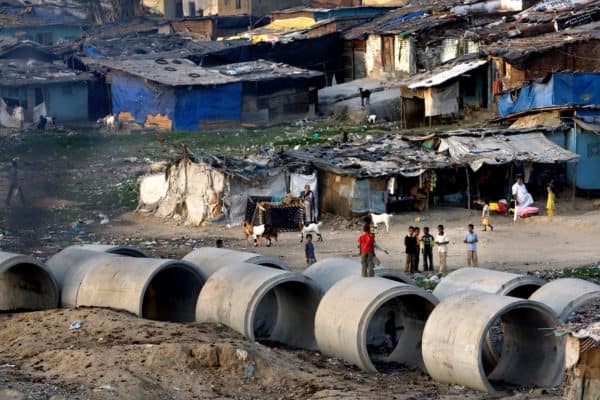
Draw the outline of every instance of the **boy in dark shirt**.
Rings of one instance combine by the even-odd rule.
[[[306,236],[305,253],[307,266],[309,266],[315,263],[316,261],[314,246],[312,242],[312,234],[307,234]]]
[[[417,261],[416,255],[418,254],[418,249],[417,240],[414,233],[414,227],[410,226],[408,234],[405,238],[404,242],[405,246],[406,259],[405,272],[408,273],[412,273],[416,272],[418,266]]]
[[[423,271],[425,272],[434,270],[433,255],[433,248],[435,244],[434,238],[429,232],[429,227],[424,227],[424,234],[420,241],[423,258]]]
[[[391,354],[398,343],[397,332],[400,329],[396,327],[395,319],[395,315],[393,311],[389,310],[386,314],[386,319],[384,329],[386,340],[386,348],[388,355]]]

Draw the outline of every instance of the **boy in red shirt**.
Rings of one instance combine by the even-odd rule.
[[[375,242],[374,235],[370,233],[371,229],[369,224],[365,224],[363,229],[363,233],[358,240],[360,252],[361,262],[361,273],[362,277],[374,277],[373,265],[374,251]]]

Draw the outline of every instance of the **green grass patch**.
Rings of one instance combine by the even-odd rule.
[[[600,280],[600,270],[599,266],[595,265],[594,266],[590,266],[575,268],[570,268],[563,271],[562,278],[577,278],[587,280]]]

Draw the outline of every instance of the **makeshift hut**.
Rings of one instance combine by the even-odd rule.
[[[469,179],[471,188],[469,195],[473,194],[475,198],[488,198],[494,200],[511,198],[510,187],[514,181],[514,176],[518,173],[523,173],[525,182],[533,194],[545,192],[545,185],[551,180],[558,181],[560,176],[566,173],[565,163],[577,163],[580,157],[576,154],[555,144],[545,136],[545,129],[476,129],[452,131],[441,134],[441,141],[437,152],[446,153],[455,161],[469,166],[473,173]]]
[[[256,223],[270,223],[281,229],[296,229],[302,217],[302,211],[298,205],[286,202],[286,195],[291,192],[298,195],[305,183],[316,189],[316,176],[292,172],[277,156],[245,159],[223,158],[204,154],[195,162],[189,157],[184,157],[175,162],[164,163],[158,168],[152,167],[153,172],[141,178],[138,211],[148,213],[165,218],[174,218],[195,226],[207,223],[221,223],[231,225],[237,225],[246,220]]]
[[[459,167],[448,155],[437,153],[432,150],[434,138],[430,137],[430,141],[417,144],[398,136],[389,136],[364,142],[357,142],[287,151],[286,156],[295,161],[307,161],[318,170],[318,176],[321,211],[348,217],[373,211],[378,213],[417,210],[425,209],[431,196],[454,191],[455,183],[445,186],[445,177],[455,176],[455,168]]]

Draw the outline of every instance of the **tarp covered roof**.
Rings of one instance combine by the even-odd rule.
[[[450,167],[456,163],[448,155],[422,149],[399,136],[390,136],[392,135],[365,142],[357,142],[287,151],[287,155],[297,161],[311,162],[317,168],[333,172],[340,175],[360,178],[394,176],[400,175],[407,176],[418,176],[428,169],[438,169]]]
[[[437,152],[448,153],[453,160],[458,163],[468,163],[475,172],[485,164],[496,165],[509,163],[514,161],[540,163],[569,162],[579,160],[579,155],[562,148],[545,137],[542,132],[511,135],[499,135],[483,137],[462,136],[450,136],[443,139]]]

